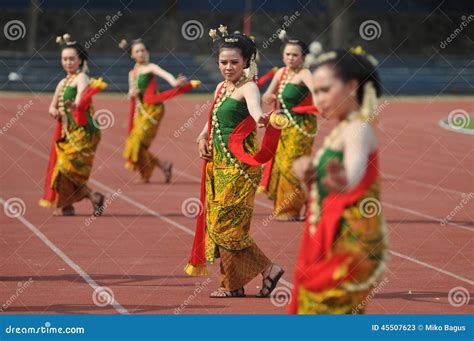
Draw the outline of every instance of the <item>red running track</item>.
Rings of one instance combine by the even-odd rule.
[[[252,297],[236,299],[209,299],[208,294],[219,285],[217,266],[213,266],[209,278],[190,278],[183,273],[192,242],[195,220],[183,215],[182,204],[187,198],[198,197],[201,162],[197,155],[195,139],[206,119],[207,99],[185,96],[167,103],[165,117],[152,149],[160,158],[173,160],[175,167],[173,182],[166,185],[158,169],[148,185],[133,185],[134,175],[123,168],[122,150],[126,134],[128,103],[121,97],[101,95],[95,101],[96,110],[106,109],[113,113],[114,125],[103,130],[103,139],[99,147],[90,184],[92,188],[107,193],[110,202],[103,217],[90,221],[91,207],[87,201],[76,205],[77,217],[52,217],[51,211],[40,208],[37,203],[42,193],[44,176],[53,130],[53,120],[46,114],[51,95],[17,95],[3,96],[0,106],[2,124],[0,181],[2,202],[19,197],[25,204],[24,214],[19,218],[11,218],[1,213],[0,303],[5,311],[11,313],[213,313],[286,313],[286,302]],[[474,272],[473,263],[473,199],[468,194],[473,192],[473,137],[439,129],[438,120],[447,117],[450,111],[459,108],[474,113],[474,100],[429,100],[390,100],[382,112],[378,132],[381,154],[383,210],[388,223],[391,255],[383,284],[376,295],[368,298],[368,313],[473,313],[472,299],[457,307],[448,301],[450,289],[461,287],[473,297]],[[303,224],[269,221],[272,205],[263,195],[258,195],[252,225],[253,236],[269,257],[287,270],[279,289],[282,294],[290,284]],[[331,125],[322,121],[315,148],[319,146]],[[261,280],[256,279],[247,286],[247,294],[255,295]],[[99,286],[107,288],[110,296],[98,297],[93,290]],[[12,123],[12,117],[31,100],[29,108]],[[440,220],[455,212],[449,223],[443,226]],[[112,196],[115,191],[122,191],[118,197]],[[466,199],[462,209],[455,209]],[[112,303],[104,306],[102,298]]]

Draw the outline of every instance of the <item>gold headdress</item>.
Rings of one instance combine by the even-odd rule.
[[[375,67],[377,67],[379,63],[378,62],[373,56],[369,54],[364,50],[362,46],[358,45],[359,46],[353,47],[348,51],[351,53],[355,55],[360,55],[366,57],[369,62]]]
[[[220,38],[217,32],[219,31],[219,32],[224,40],[228,35],[227,26],[223,26],[222,24],[217,28],[219,29],[210,29],[209,34],[210,37],[212,38],[213,42],[219,39]],[[234,41],[225,41],[228,42],[236,42]]]

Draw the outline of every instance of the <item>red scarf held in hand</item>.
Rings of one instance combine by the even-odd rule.
[[[274,77],[275,74],[278,69],[277,67],[273,67],[272,69],[261,77],[258,78],[257,85],[260,90],[266,82]]]
[[[184,85],[180,87],[176,87],[156,94],[157,88],[157,83],[154,77],[153,77],[148,84],[145,90],[143,98],[143,102],[146,104],[154,104],[161,103],[180,95],[185,93],[193,89],[193,83],[190,81]],[[133,128],[133,123],[137,99],[132,97],[131,99],[129,116],[128,133],[129,135]]]
[[[369,155],[367,168],[364,176],[356,187],[347,192],[340,193],[332,192],[327,195],[322,202],[321,215],[316,227],[316,232],[312,236],[310,230],[311,226],[310,221],[311,212],[308,212],[302,241],[296,266],[294,281],[294,287],[289,312],[296,315],[298,308],[298,296],[300,287],[310,291],[316,292],[335,287],[340,283],[352,278],[354,270],[354,264],[351,263],[351,256],[349,253],[335,256],[330,256],[343,212],[346,207],[352,205],[361,198],[376,181],[378,177],[378,153],[375,151]],[[340,276],[335,276],[336,270],[347,264],[348,271]],[[311,201],[308,206],[311,207]]]
[[[202,170],[200,197],[200,209],[196,225],[196,229],[190,258],[184,270],[187,275],[194,276],[202,276],[207,275],[205,252],[205,245],[206,213],[205,209],[206,205],[206,193],[205,189],[207,160],[204,160]],[[217,92],[209,111],[207,124],[208,130],[208,140],[210,139],[211,127],[211,121],[213,109],[215,104],[224,85],[224,83],[222,83]]]

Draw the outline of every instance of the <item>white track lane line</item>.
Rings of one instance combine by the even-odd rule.
[[[194,231],[181,224],[170,219],[132,199],[122,193],[119,197],[118,197],[136,207],[143,210],[148,213],[153,215],[162,220],[170,223],[174,226],[187,233],[194,236]],[[443,274],[462,281],[469,284],[473,283],[473,281],[440,268],[418,260],[409,256],[393,251],[388,251],[393,255],[412,262],[419,265]],[[49,156],[46,154],[31,148],[31,146],[16,138],[8,135],[4,135],[17,144],[47,160]],[[114,192],[115,190],[96,180],[90,179],[90,181],[100,187],[109,191]],[[423,217],[439,222],[439,220],[435,218],[423,215]],[[292,287],[293,285],[285,280],[282,280],[282,283],[286,283],[287,286]]]
[[[60,249],[52,242],[34,225],[22,216],[17,216],[19,217],[13,218],[20,221],[24,225],[46,245],[50,249],[60,258],[71,268],[78,274],[80,275],[87,284],[91,286],[94,291],[99,290],[102,288],[98,283],[93,280],[83,269],[72,260]],[[110,304],[115,310],[121,314],[130,314],[113,296],[107,296],[111,300]],[[5,210],[7,210],[7,205],[5,200],[0,197],[0,202],[4,207]]]

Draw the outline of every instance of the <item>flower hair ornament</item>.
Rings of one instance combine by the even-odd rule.
[[[125,38],[121,39],[121,40],[118,45],[119,48],[125,51],[129,48],[129,44],[127,40]]]
[[[57,36],[56,39],[56,43],[60,45],[60,46],[65,45],[72,45],[76,44],[76,41],[72,41],[71,38],[71,36],[67,33],[66,33],[61,36]]]
[[[376,58],[369,54],[364,50],[362,46],[358,45],[359,46],[353,47],[348,51],[351,53],[355,55],[359,55],[363,56],[375,67],[377,67],[379,63],[378,62]]]
[[[304,63],[305,67],[309,67],[308,68],[317,63],[320,62],[320,57],[324,55],[323,51],[323,47],[321,43],[320,42],[315,40],[309,46],[309,53],[306,55]],[[329,59],[335,56],[335,54],[333,54],[328,56],[325,58]]]

